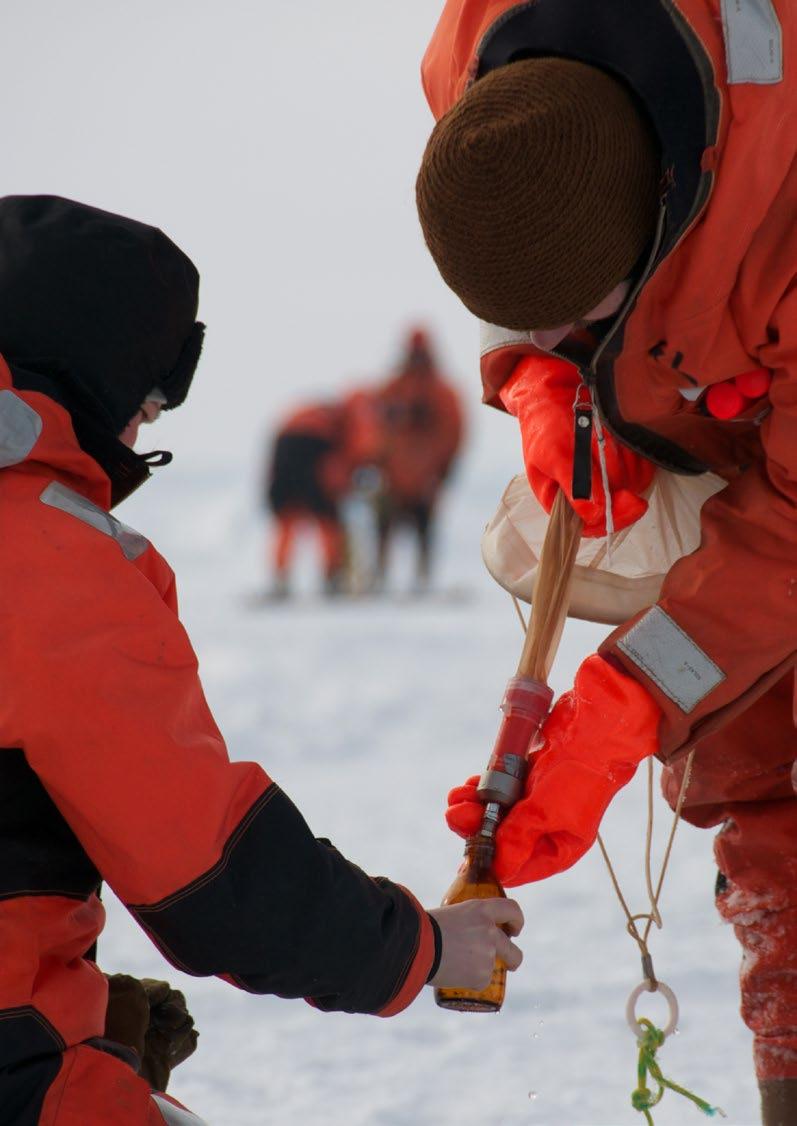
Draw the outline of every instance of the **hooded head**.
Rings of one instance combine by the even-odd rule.
[[[550,329],[582,318],[630,274],[654,235],[659,204],[660,160],[656,138],[633,97],[622,83],[597,67],[560,57],[533,57],[499,67],[474,83],[436,126],[427,144],[417,182],[418,212],[426,241],[443,278],[470,310],[485,321],[515,330]]]
[[[201,350],[203,326],[196,322],[199,280],[195,266],[181,250],[156,228],[76,202],[50,196],[11,196],[0,199],[0,351],[13,369],[32,372],[71,413],[80,445],[100,462],[115,484],[120,465],[128,466],[122,476],[129,476],[136,454],[124,452],[117,438],[155,387],[164,392],[166,410],[181,405],[187,394]]]
[[[425,328],[419,326],[411,329],[406,336],[403,354],[400,367],[403,372],[410,372],[423,375],[432,373],[434,366],[432,348],[429,334]]]

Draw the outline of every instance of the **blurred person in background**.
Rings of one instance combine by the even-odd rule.
[[[438,369],[428,332],[419,326],[408,334],[396,374],[376,391],[376,400],[382,431],[382,445],[379,463],[382,474],[381,489],[376,499],[377,540],[376,589],[383,589],[388,568],[390,547],[397,528],[407,525],[413,532],[417,541],[415,589],[420,592],[427,589],[430,580],[436,508],[440,492],[454,465],[463,440],[463,417],[458,394]]]
[[[346,590],[347,540],[341,513],[341,502],[352,486],[352,478],[358,468],[375,461],[380,445],[380,433],[372,395],[359,389],[337,400],[304,405],[290,415],[279,427],[273,446],[265,483],[265,501],[274,517],[272,557],[273,579],[270,595],[280,600],[290,595],[290,576],[297,533],[304,527],[314,528],[318,532],[325,595],[336,595]]]
[[[522,956],[510,938],[524,922],[516,902],[496,898],[425,911],[409,891],[382,877],[372,878],[312,832],[292,802],[256,762],[232,762],[204,697],[195,653],[178,616],[174,573],[147,539],[109,513],[169,458],[133,450],[140,427],[185,401],[199,357],[205,327],[196,321],[199,278],[193,263],[159,229],[51,195],[0,199],[0,508],[3,512],[0,761],[0,1114],[3,1126],[188,1126],[201,1121],[162,1091],[170,1068],[191,1052],[196,1040],[181,996],[164,983],[117,979],[110,1011],[108,980],[96,963],[96,941],[106,921],[99,891],[105,881],[167,960],[190,975],[217,976],[246,992],[307,999],[316,1009],[393,1016],[414,1000],[426,982],[479,989],[488,984],[497,954],[514,970]],[[156,1068],[141,1066],[153,1035],[161,1041]]]

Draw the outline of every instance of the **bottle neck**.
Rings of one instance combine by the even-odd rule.
[[[483,868],[488,868],[492,866],[496,847],[495,834],[501,811],[498,803],[490,802],[485,805],[482,823],[479,831],[467,839],[465,849],[465,855],[470,864]]]
[[[492,801],[485,804],[481,827],[475,837],[480,839],[485,842],[495,842],[495,835],[501,814],[501,808],[498,802]]]
[[[463,863],[460,873],[468,884],[492,883],[494,879],[492,874],[495,854],[495,842],[491,840],[486,840],[478,835],[474,835],[466,841]]]
[[[501,806],[496,802],[486,802],[481,828],[465,841],[465,857],[469,865],[479,868],[491,868],[495,854],[495,831],[501,818]]]

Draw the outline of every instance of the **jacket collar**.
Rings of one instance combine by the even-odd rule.
[[[30,473],[50,474],[107,511],[111,504],[111,481],[95,460],[82,450],[77,441],[69,412],[44,391],[17,386],[7,362],[0,355],[0,473],[11,468]]]

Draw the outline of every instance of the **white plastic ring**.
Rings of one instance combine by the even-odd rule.
[[[646,980],[637,985],[630,995],[626,1007],[626,1020],[633,1034],[638,1038],[644,1035],[645,1029],[637,1020],[635,1011],[637,1000],[643,992],[660,992],[667,1002],[669,1011],[669,1019],[662,1031],[665,1038],[669,1037],[675,1030],[678,1024],[679,1012],[678,1003],[675,995],[671,988],[661,981],[657,981],[655,988],[651,989],[650,983]]]

